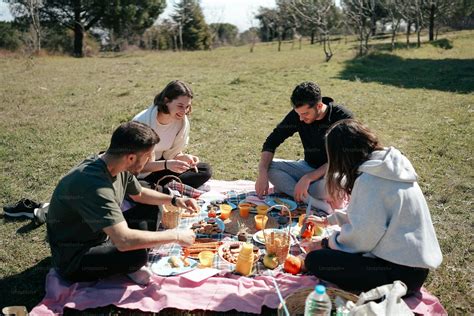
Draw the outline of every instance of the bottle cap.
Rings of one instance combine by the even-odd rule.
[[[318,285],[315,287],[315,291],[317,294],[321,294],[319,295],[325,294],[326,290],[325,286],[323,285]]]

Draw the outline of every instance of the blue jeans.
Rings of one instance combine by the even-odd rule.
[[[303,160],[297,160],[299,161],[292,160],[274,159],[271,164],[268,171],[269,181],[273,184],[275,192],[281,192],[293,197],[294,197],[294,190],[297,183],[304,175],[313,171],[316,170]],[[327,194],[325,188],[324,178],[311,183],[308,192],[313,198],[320,200],[327,200]]]

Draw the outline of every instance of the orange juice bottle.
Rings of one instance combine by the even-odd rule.
[[[253,266],[253,258],[254,260],[253,251],[253,245],[249,243],[244,243],[239,253],[239,255],[237,261],[235,270],[242,275],[247,276],[251,274]]]

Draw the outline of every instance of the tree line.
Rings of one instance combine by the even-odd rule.
[[[36,53],[42,49],[70,53],[74,56],[81,57],[88,53],[88,49],[120,51],[132,46],[154,50],[205,50],[224,45],[250,44],[252,52],[256,43],[277,41],[279,51],[283,41],[289,40],[300,45],[304,36],[312,43],[321,42],[327,62],[332,58],[331,37],[351,34],[357,36],[359,56],[368,52],[370,39],[382,33],[391,36],[391,44],[394,48],[397,32],[405,32],[408,46],[412,31],[417,34],[417,45],[421,45],[420,34],[423,29],[428,31],[430,41],[435,39],[440,28],[470,29],[474,27],[473,0],[341,0],[340,8],[331,0],[276,0],[276,8],[260,7],[255,15],[258,25],[240,33],[235,25],[227,23],[206,23],[199,0],[182,0],[175,2],[170,18],[158,19],[166,7],[166,0],[6,0],[15,19],[11,22],[0,22],[0,48],[15,50],[22,48]]]

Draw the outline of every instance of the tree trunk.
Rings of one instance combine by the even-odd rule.
[[[393,23],[392,26],[392,30],[391,45],[391,50],[393,51],[395,48],[395,42],[396,32],[396,28],[393,28]]]
[[[430,6],[429,25],[429,41],[433,41],[434,39],[434,33],[435,15],[436,7],[434,3]]]
[[[315,44],[314,43],[315,36],[315,32],[313,29],[311,32],[311,45]]]
[[[376,34],[376,19],[375,12],[373,12],[371,18],[371,36],[375,36]]]
[[[421,34],[421,26],[420,22],[417,17],[417,20],[415,22],[415,28],[417,36],[417,46],[418,48],[421,47],[420,32]]]
[[[411,24],[412,24],[411,22],[407,22],[406,38],[406,45],[408,49],[409,47],[410,41],[409,37],[410,39]]]
[[[84,30],[83,26],[81,22],[81,5],[80,1],[76,1],[74,4],[74,50],[73,55],[76,57],[83,57],[83,48]]]
[[[324,41],[324,50],[326,58],[326,62],[329,62],[333,55],[333,53],[330,47],[330,38],[326,36],[323,41]],[[326,44],[327,42],[327,46]]]

